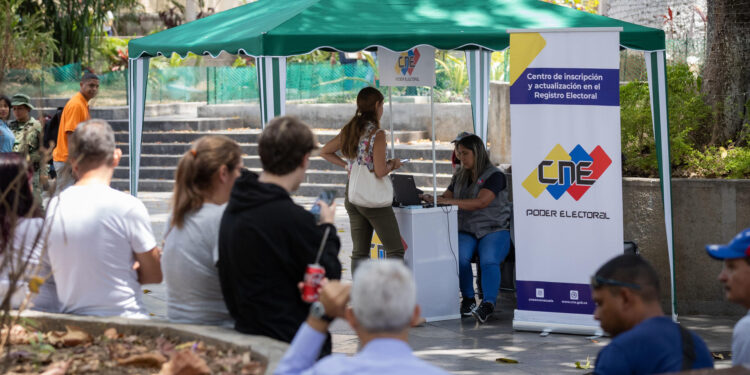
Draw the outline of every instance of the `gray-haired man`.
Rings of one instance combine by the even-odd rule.
[[[448,373],[415,357],[407,343],[409,327],[420,319],[420,309],[416,302],[416,287],[410,272],[401,262],[393,260],[366,261],[359,266],[354,275],[354,280],[351,286],[334,281],[326,283],[320,291],[320,301],[312,304],[310,316],[297,332],[291,345],[275,371],[276,375],[297,374],[387,374],[391,375],[408,374],[446,374]],[[315,363],[326,336],[329,324],[336,317],[346,319],[359,336],[361,350],[355,356],[331,355]]]
[[[141,300],[141,284],[161,283],[160,252],[152,233],[148,213],[143,203],[133,196],[113,189],[109,186],[115,169],[122,155],[121,149],[116,148],[113,130],[104,120],[90,120],[77,127],[71,138],[70,160],[74,171],[78,178],[75,184],[50,200],[46,218],[51,222],[48,243],[48,253],[62,312],[77,315],[118,316],[134,318],[149,318]]]

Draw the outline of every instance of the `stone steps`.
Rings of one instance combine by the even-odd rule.
[[[343,170],[308,170],[304,182],[312,184],[345,184],[347,180],[347,173]],[[176,168],[172,167],[141,167],[139,180],[173,180],[175,174]],[[418,173],[413,171],[409,171],[404,168],[398,172],[412,174],[417,185],[422,186],[432,186],[432,173]],[[451,178],[451,174],[442,173],[437,175],[437,182],[438,186],[445,186],[449,185]],[[129,170],[126,168],[118,167],[115,171],[114,178],[127,180],[129,176]],[[250,167],[249,169],[257,173],[261,173],[261,169],[258,165],[257,167]]]
[[[230,131],[225,130],[213,131],[189,131],[183,130],[161,131],[151,131],[142,133],[142,145],[160,143],[165,144],[190,143],[203,136],[212,135],[223,135],[228,137],[241,144],[246,143],[257,143],[261,130],[259,129],[244,128],[242,129],[234,129]],[[424,139],[428,135],[423,131],[394,131],[394,140],[398,143],[413,143]],[[338,130],[332,130],[314,129],[318,142],[324,144],[332,139],[338,134]],[[115,138],[119,146],[125,154],[126,150],[122,147],[127,145],[129,141],[127,131],[119,131],[115,133]]]
[[[149,155],[176,155],[180,156],[189,150],[192,145],[188,143],[143,143],[141,146],[141,157]],[[401,159],[405,158],[417,160],[432,159],[432,152],[430,148],[397,145],[395,149],[395,155]],[[257,143],[240,143],[243,154],[250,155],[257,155],[258,151]],[[436,160],[449,160],[453,149],[436,149]],[[129,154],[129,144],[121,143],[116,146],[122,150],[123,154]]]
[[[308,197],[315,197],[326,190],[336,190],[336,196],[340,198],[344,196],[346,184],[322,183],[302,183],[297,191],[292,195]],[[158,192],[167,192],[172,191],[174,182],[171,180],[139,179],[139,191]],[[129,191],[129,184],[127,179],[113,179],[111,183],[112,188],[124,191]],[[432,186],[418,186],[418,188],[426,192],[432,192]],[[440,194],[445,191],[445,186],[437,188],[437,193]],[[341,201],[339,204],[343,204]]]
[[[146,154],[141,156],[140,165],[141,171],[145,168],[168,168],[175,169],[182,155],[150,155]],[[414,159],[409,162],[404,164],[399,171],[406,173],[432,173],[432,159]],[[312,157],[309,169],[311,171],[319,170],[320,171],[335,170],[337,167],[320,157]],[[259,156],[255,155],[247,155],[243,157],[243,165],[248,168],[261,168],[261,164]],[[436,164],[437,174],[452,174],[453,170],[449,160],[437,160]],[[119,165],[116,170],[122,169],[127,170],[129,165],[128,155],[123,155]]]

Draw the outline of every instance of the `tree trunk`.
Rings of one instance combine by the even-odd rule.
[[[711,129],[712,144],[721,144],[729,140],[738,141],[744,125],[750,122],[749,104],[750,106],[750,36],[750,0],[708,0],[707,5],[707,33],[706,62],[703,74],[703,90],[707,97],[707,101],[714,109],[717,115]]]
[[[706,38],[706,64],[703,74],[703,91],[706,95],[708,102],[717,113],[711,131],[711,142],[720,144],[730,140],[737,141],[744,124],[750,122],[750,114],[747,107],[750,97],[750,39],[747,35],[750,31],[750,0],[708,0],[708,28]]]

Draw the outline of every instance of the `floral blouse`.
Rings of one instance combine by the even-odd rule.
[[[365,130],[359,142],[358,150],[356,160],[353,159],[348,161],[348,165],[347,170],[351,170],[351,166],[356,162],[358,164],[367,166],[369,170],[374,170],[373,155],[373,148],[376,134],[381,130],[373,132],[376,128],[374,124],[370,123]],[[373,134],[369,137],[366,135],[371,133]]]

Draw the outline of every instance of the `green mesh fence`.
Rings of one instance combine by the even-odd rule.
[[[258,91],[255,66],[233,67],[210,67],[202,66],[156,67],[152,65],[149,74],[147,103],[192,102],[202,102],[213,104],[240,102],[258,102]],[[346,64],[323,62],[288,62],[287,67],[287,100],[294,102],[309,102],[330,103],[353,102],[358,91],[364,86],[377,84],[374,68],[365,61],[361,60]],[[79,78],[82,72],[81,64],[71,64],[66,66],[24,70],[8,70],[0,87],[0,92],[10,96],[16,93],[23,93],[35,98],[69,98],[79,90]],[[437,64],[435,99],[439,102],[468,102],[468,82],[462,53],[454,53],[452,58],[443,65]],[[100,73],[100,91],[93,104],[97,106],[127,106],[127,70]],[[667,53],[670,61],[692,64],[700,69],[703,64],[704,39],[667,40]],[[621,50],[620,80],[624,82],[647,79],[642,51]],[[493,53],[491,75],[493,80],[507,81],[509,51]],[[427,95],[427,91],[421,88],[393,88],[394,95],[419,96]],[[39,101],[34,104],[45,109],[59,105],[61,100],[46,102]]]

